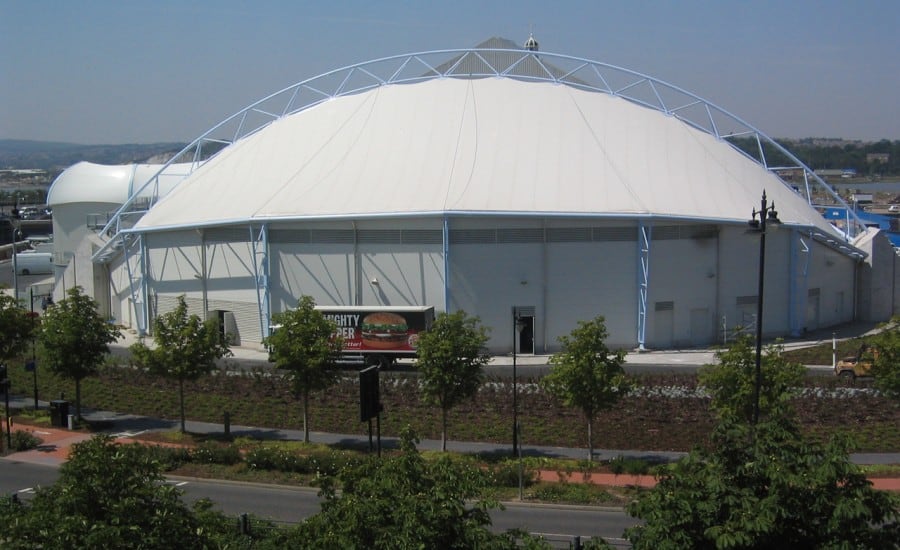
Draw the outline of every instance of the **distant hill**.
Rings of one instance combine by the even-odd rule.
[[[118,145],[85,145],[66,143],[22,140],[0,139],[0,169],[15,169],[38,168],[52,172],[59,171],[80,161],[112,165],[146,162],[152,158],[154,162],[163,163],[187,145],[183,143],[126,144]]]

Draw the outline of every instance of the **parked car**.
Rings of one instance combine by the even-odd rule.
[[[862,345],[855,355],[845,357],[838,361],[835,367],[835,374],[843,378],[852,380],[858,377],[867,377],[872,375],[871,370],[873,365],[873,361],[878,358],[878,349],[868,345]]]
[[[47,252],[24,252],[16,254],[15,258],[16,262],[16,270],[18,275],[26,275],[49,274],[53,273],[52,253]]]

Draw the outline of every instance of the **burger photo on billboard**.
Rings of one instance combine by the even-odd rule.
[[[389,312],[377,312],[364,316],[361,325],[361,337],[363,345],[370,348],[383,349],[393,349],[401,347],[407,342],[408,332],[408,326],[405,318],[397,314]]]

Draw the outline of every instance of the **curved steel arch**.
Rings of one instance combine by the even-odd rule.
[[[726,141],[736,150],[778,176],[781,181],[805,197],[810,206],[839,205],[847,209],[845,238],[852,238],[865,226],[833,189],[793,154],[764,133],[735,115],[681,88],[635,71],[600,62],[566,55],[518,49],[471,49],[440,50],[392,56],[343,67],[294,84],[261,99],[215,125],[176,154],[120,207],[100,233],[109,240],[91,258],[96,262],[107,262],[128,244],[130,229],[159,199],[159,177],[171,164],[187,163],[189,167],[186,177],[226,146],[256,133],[275,121],[338,97],[360,93],[383,85],[401,85],[442,78],[482,78],[499,77],[566,85],[587,91],[609,94],[677,118],[692,127]],[[754,154],[739,147],[738,139],[745,139],[755,149]],[[783,178],[798,176],[800,185],[789,185]],[[780,157],[781,163],[770,164],[768,157]]]

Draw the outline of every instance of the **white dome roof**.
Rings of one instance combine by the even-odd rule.
[[[381,86],[362,93],[335,98],[276,121],[227,148],[191,174],[137,223],[136,230],[288,219],[454,213],[633,216],[640,215],[703,220],[747,221],[765,189],[783,222],[835,231],[802,197],[767,170],[723,141],[676,118],[617,97],[558,84],[497,77],[476,79],[440,78],[413,84]]]
[[[155,175],[164,165],[152,164],[104,165],[87,162],[80,162],[63,171],[55,180],[49,190],[47,201],[48,205],[55,208],[66,204],[85,203],[106,203],[121,205]],[[167,167],[159,179],[159,194],[164,195],[177,185],[189,171],[189,164],[174,164]]]

